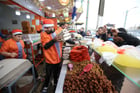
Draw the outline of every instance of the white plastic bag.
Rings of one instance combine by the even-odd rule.
[[[102,57],[109,66],[111,66],[111,65],[114,61],[115,57],[116,59],[117,54],[110,52],[103,52],[102,55]]]

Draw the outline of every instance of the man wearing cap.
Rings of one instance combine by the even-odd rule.
[[[3,43],[0,50],[0,54],[6,57],[7,58],[20,58],[23,59],[21,58],[25,59],[26,57],[26,55],[24,51],[24,42],[20,39],[22,39],[22,30],[18,29],[14,29],[12,32],[12,37],[13,38],[9,39]]]
[[[43,22],[43,26],[44,32],[41,32],[41,40],[43,47],[43,51],[45,59],[46,65],[46,77],[42,92],[43,93],[47,93],[47,89],[49,86],[49,84],[51,76],[53,76],[54,80],[54,87],[56,87],[57,82],[59,75],[61,67],[62,61],[61,62],[62,52],[62,44],[64,44],[60,41],[61,37],[62,36],[58,35],[62,30],[62,29],[55,30],[54,28],[54,24],[53,20],[49,19],[45,19]]]

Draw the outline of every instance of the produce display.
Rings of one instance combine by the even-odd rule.
[[[63,89],[63,93],[118,93],[115,89],[111,82],[111,80],[110,82],[104,74],[103,75],[103,71],[99,66],[99,65],[93,62],[87,61],[83,61],[81,62],[72,62],[70,63],[74,65],[73,66],[72,70],[68,70],[65,78],[65,81]],[[85,72],[81,75],[79,75],[83,72],[83,68],[89,64],[93,64],[93,66],[90,71],[86,72]]]

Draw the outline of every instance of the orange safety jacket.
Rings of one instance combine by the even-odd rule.
[[[4,42],[5,40],[0,37],[0,42]]]
[[[43,47],[43,51],[46,63],[52,64],[56,64],[61,62],[62,52],[62,47],[63,43],[61,42],[56,42],[48,49],[44,49],[45,44],[49,42],[53,39],[55,38],[55,36],[61,32],[61,29],[57,30],[53,33],[52,34],[48,34],[45,32],[41,32],[41,40]]]
[[[3,43],[0,49],[0,53],[3,52],[7,52],[11,53],[14,52],[18,54],[18,45],[17,47],[16,41],[11,38],[11,39],[6,40],[8,41],[3,42]],[[20,40],[20,42],[22,46],[22,51],[23,59],[27,58],[26,57],[26,55],[24,51],[24,44],[23,40]],[[17,56],[14,58],[18,58],[18,55]],[[11,57],[6,57],[9,58]]]

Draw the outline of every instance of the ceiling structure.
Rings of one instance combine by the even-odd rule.
[[[70,21],[72,18],[73,7],[75,2],[79,0],[33,0],[34,2],[35,3],[45,12],[46,16],[50,17],[54,17],[53,16],[54,13],[56,18],[57,17],[60,21]],[[83,11],[81,6],[78,10],[77,8],[76,14],[77,14],[76,18],[77,16],[76,21],[77,21],[82,13]]]
[[[74,0],[63,0],[69,2],[65,4],[61,4],[60,1],[61,0],[43,0],[45,1],[40,1],[40,2],[44,7],[49,6],[53,9],[51,10],[57,10],[65,8],[65,7],[71,5],[69,4],[74,3],[72,1]]]
[[[30,12],[23,8],[14,4],[9,0],[0,0],[0,3],[2,3],[14,9],[20,10],[21,12],[29,14]]]
[[[49,17],[54,17],[51,15],[55,15],[55,17],[61,18],[59,17],[63,18],[71,16],[72,12],[72,9],[74,4],[74,0],[33,0],[36,5],[43,11],[44,11],[46,16]]]
[[[47,17],[54,17],[58,19],[60,20],[58,21],[70,21],[71,19],[72,14],[73,10],[73,7],[76,0],[22,0],[25,2],[27,1],[33,3],[31,4],[35,4],[38,8],[39,10],[44,12],[46,18]],[[15,9],[17,9],[21,11],[22,12],[27,13],[31,13],[32,11],[23,7],[17,5],[11,2],[15,1],[13,0],[0,0],[0,4],[1,3],[5,4]],[[82,12],[79,8],[80,12],[77,12],[77,18],[76,20],[79,18]]]

